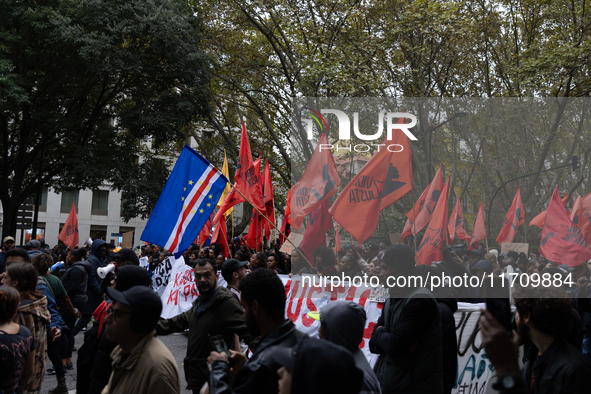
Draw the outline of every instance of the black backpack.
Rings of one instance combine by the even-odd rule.
[[[88,279],[88,273],[83,263],[81,262],[76,262],[62,274],[61,278],[60,278],[70,298],[74,298],[76,295],[85,294],[87,289]],[[78,287],[72,288],[70,277],[71,273],[73,269],[81,270],[84,279]]]

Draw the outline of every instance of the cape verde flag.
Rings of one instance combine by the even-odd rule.
[[[209,218],[228,182],[227,178],[216,168],[198,153],[186,144],[171,173],[143,232],[140,239],[161,246],[175,254],[179,254],[186,250],[194,241]]]

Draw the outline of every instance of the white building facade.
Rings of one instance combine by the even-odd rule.
[[[57,238],[68,217],[73,201],[76,208],[79,233],[79,246],[82,246],[89,237],[93,240],[99,238],[104,240],[108,243],[112,242],[117,246],[121,245],[123,233],[133,232],[132,247],[141,245],[140,237],[148,221],[135,218],[126,223],[121,218],[121,193],[111,190],[107,185],[95,190],[68,190],[61,193],[57,193],[44,187],[40,203],[36,238],[44,237],[47,244],[52,247],[59,243]],[[16,239],[16,245],[22,245],[32,238],[32,229],[23,231],[17,229]]]

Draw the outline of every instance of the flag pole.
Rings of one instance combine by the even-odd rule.
[[[251,203],[249,199],[242,193],[241,193],[239,189],[235,188],[234,188],[246,201],[250,203],[257,212],[266,219],[268,223],[278,231],[281,235],[283,237],[291,244],[295,251],[296,247],[297,248],[289,238],[279,229],[265,216],[262,213],[255,205]],[[302,255],[301,253],[301,257],[303,257],[306,262],[310,267],[310,268],[315,269],[303,253]]]
[[[527,223],[525,219],[525,212],[524,215],[524,225],[523,223],[524,227],[525,239],[525,243],[528,243],[527,238]]]

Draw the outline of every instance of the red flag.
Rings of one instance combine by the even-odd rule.
[[[227,235],[226,220],[221,220],[217,224],[212,237],[212,243],[216,243],[220,245],[223,255],[227,258],[229,258],[229,248]]]
[[[265,204],[266,210],[266,217],[271,221],[272,225],[265,219],[263,225],[265,229],[265,237],[270,238],[272,226],[275,226],[275,216],[273,202],[274,204],[274,193],[273,189],[272,182],[268,160],[266,160],[262,180],[263,178],[263,200]]]
[[[449,238],[452,243],[457,233],[458,238],[464,241],[469,241],[470,238],[466,232],[464,228],[464,224],[465,220],[463,216],[462,210],[459,197],[458,197],[451,215],[448,226]]]
[[[379,212],[386,207],[382,205],[382,199],[386,198],[391,205],[395,200],[390,195],[400,198],[412,189],[412,177],[411,154],[409,139],[401,130],[396,130],[393,140],[393,144],[388,144],[389,140],[384,140],[382,145],[395,146],[403,146],[401,151],[391,152],[387,149],[378,150],[349,183],[346,188],[342,191],[329,211],[338,223],[352,235],[361,244],[374,234],[378,221]]]
[[[583,235],[572,222],[569,218],[562,202],[558,191],[558,187],[556,187],[547,210],[547,214],[540,241],[540,252],[545,258],[558,264],[566,264],[572,267],[577,266],[591,258],[591,251]]]
[[[474,243],[478,246],[478,242],[486,238],[487,237],[486,233],[484,216],[483,207],[482,201],[481,201],[479,209],[473,228],[472,235],[470,240],[470,244],[468,250],[474,250]]]
[[[252,249],[258,250],[258,249],[262,242],[263,231],[262,220],[264,220],[258,212],[253,208],[251,219],[248,229],[248,233],[243,238],[247,246]]]
[[[291,196],[292,190],[291,188],[288,192],[286,203],[286,205],[284,213],[284,217],[287,222],[287,223],[291,225]]]
[[[440,197],[440,203],[437,203],[431,219],[428,225],[417,252],[417,265],[430,265],[434,261],[442,261],[442,251],[446,243],[447,223],[448,213],[447,204],[449,188],[449,176]]]
[[[75,206],[73,201],[72,203],[72,207],[68,217],[58,237],[63,243],[73,249],[78,245],[79,241],[79,237],[78,224]]]
[[[573,204],[573,206],[569,214],[569,217],[572,222],[576,225],[580,231],[582,226],[581,221],[581,214],[583,213],[582,200],[581,196],[579,195],[578,195]]]
[[[423,192],[423,193],[413,208],[406,215],[409,220],[414,223],[411,229],[412,234],[416,235],[420,231],[428,224],[431,219],[442,190],[443,185],[442,168],[440,167],[434,178],[431,182],[427,190],[427,193]]]
[[[581,226],[578,228],[583,228],[590,220],[591,222],[591,192],[581,199],[582,212],[579,218],[579,223],[577,223]]]
[[[291,188],[288,192],[284,214],[284,217],[281,228],[281,233],[285,234],[285,236],[289,236],[291,229],[291,193],[292,189]],[[285,242],[285,237],[284,237],[280,234],[279,238],[281,243]]]
[[[249,142],[244,122],[242,123],[242,130],[241,143],[238,162],[234,178],[235,182],[233,188],[224,201],[213,221],[215,223],[219,222],[225,212],[231,207],[239,203],[246,201],[244,197],[237,192],[236,189],[242,193],[250,203],[262,212],[266,210],[263,200],[263,196],[261,188],[260,175],[260,157],[258,160],[259,164],[258,171],[255,167],[255,163],[253,163]]]
[[[338,253],[339,250],[341,250],[341,244],[339,231],[339,227],[337,223],[335,223],[335,254]]]
[[[524,223],[525,219],[524,210],[521,198],[520,189],[519,187],[517,192],[510,208],[506,215],[503,225],[497,238],[496,237],[496,241],[500,246],[504,242],[508,243],[512,242],[517,232],[517,228]]]
[[[301,179],[292,187],[294,203],[291,209],[291,225],[295,230],[299,229],[306,215],[316,209],[319,205],[337,192],[340,182],[333,156],[329,147],[327,138],[325,134],[321,134],[320,138],[312,157]]]
[[[401,239],[403,240],[407,237],[412,235],[412,228],[413,224],[411,220],[409,219],[407,219],[405,225],[405,226],[401,235]]]
[[[313,262],[313,251],[319,246],[326,245],[326,230],[333,228],[332,217],[329,211],[329,201],[325,200],[317,209],[310,214],[310,219],[300,246],[308,261]]]
[[[206,221],[206,222],[204,226],[199,234],[197,238],[197,242],[198,242],[200,247],[202,248],[209,239],[211,235],[211,218]]]
[[[580,231],[581,231],[581,233],[585,239],[588,245],[591,245],[591,221],[587,221],[582,227]]]
[[[547,211],[543,211],[535,217],[530,221],[529,226],[535,225],[536,226],[540,228],[543,228],[546,217]],[[563,206],[565,207],[568,199],[568,192],[562,200]]]

